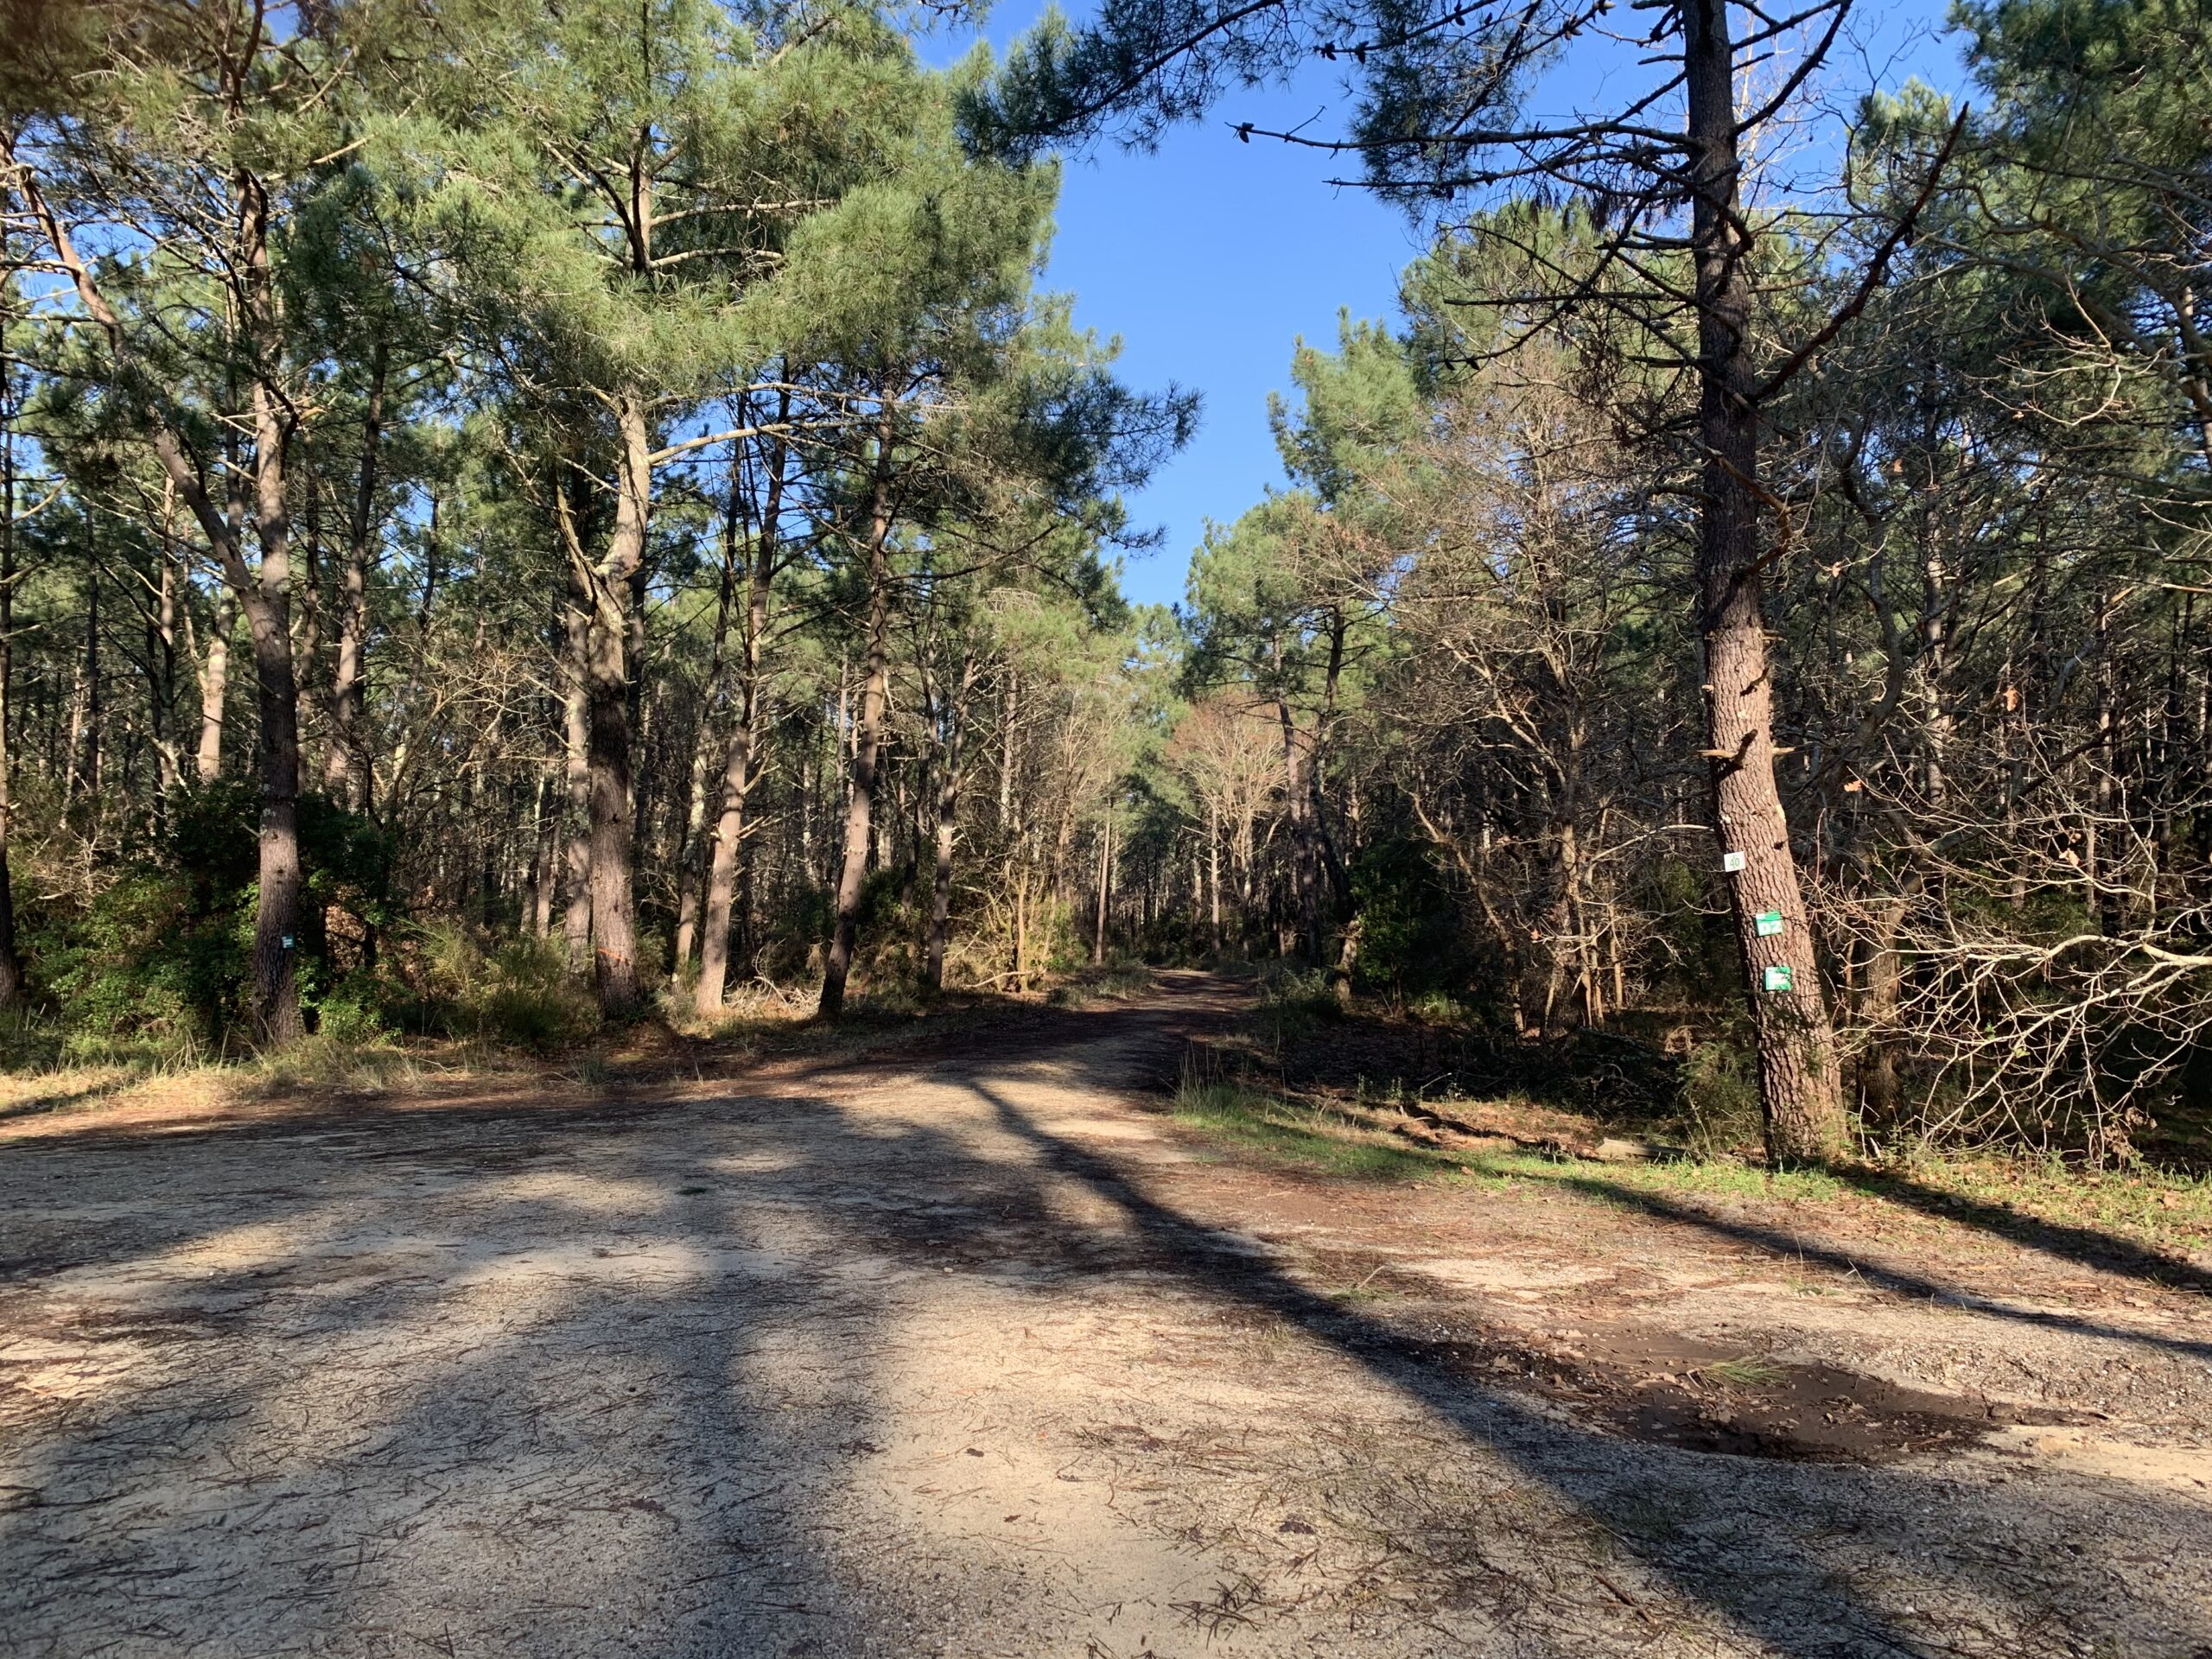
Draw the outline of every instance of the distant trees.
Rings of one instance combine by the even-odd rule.
[[[950,81],[921,70],[899,34],[867,9],[747,13],[682,0],[632,11],[458,3],[428,13],[352,3],[283,26],[222,0],[177,9],[119,3],[12,23],[3,64],[9,269],[6,558],[16,567],[28,486],[64,503],[38,529],[37,583],[5,580],[5,601],[84,611],[29,667],[73,683],[66,734],[16,760],[73,804],[38,827],[41,860],[86,849],[67,907],[41,901],[45,970],[168,975],[181,1002],[146,993],[147,1019],[219,1039],[240,1012],[260,1044],[281,1046],[339,1005],[397,1008],[378,941],[397,915],[331,912],[348,874],[302,861],[300,802],[356,821],[347,848],[388,847],[414,914],[569,938],[608,1017],[642,1007],[657,970],[717,1011],[733,966],[807,946],[811,895],[829,898],[823,1007],[834,1015],[871,915],[869,878],[927,863],[930,958],[947,955],[963,772],[1000,651],[990,621],[1001,588],[1065,611],[1076,635],[1120,624],[1101,556],[1124,531],[1114,496],[1183,440],[1192,400],[1128,392],[1058,302],[1031,293],[1056,187],[1051,172],[968,160],[953,137]],[[239,763],[238,734],[254,740],[261,795],[251,969],[240,993],[211,906],[230,902],[148,836],[188,792],[214,800]],[[117,890],[89,873],[93,846],[149,875],[148,954],[84,947]],[[256,661],[255,702],[240,709],[229,667],[239,618]],[[205,933],[207,961],[166,955]]]
[[[1407,836],[1439,855],[1513,1023],[1531,1033],[1677,995],[1704,1007],[1714,964],[1699,910],[1727,902],[1772,1155],[1828,1157],[1861,1132],[2001,1133],[2123,1146],[2139,1106],[2202,1071],[2202,737],[2201,569],[2208,461],[2194,300],[2204,276],[2196,202],[2204,137],[2179,117],[2202,92],[2202,21],[2185,8],[2013,0],[1961,12],[1990,108],[1974,119],[1916,86],[1870,98],[1819,162],[1754,162],[1768,124],[1814,111],[1848,0],[1780,16],[1713,0],[1658,6],[1624,40],[1599,5],[1226,8],[1108,4],[1082,29],[1043,24],[969,109],[978,145],[1009,152],[1117,128],[1136,143],[1313,55],[1342,65],[1358,112],[1343,134],[1238,132],[1357,160],[1368,184],[1440,225],[1439,251],[1408,274],[1405,344],[1349,333],[1325,376],[1299,359],[1312,432],[1331,432],[1330,383],[1387,385],[1369,365],[1403,349],[1422,407],[1340,463],[1287,442],[1293,484],[1212,543],[1195,569],[1194,626],[1235,695],[1274,701],[1335,632],[1302,577],[1320,547],[1386,625],[1351,746],[1277,791],[1301,955],[1316,961],[1306,830],[1341,800],[1353,900],[1330,919],[1348,950]],[[1648,79],[1608,74],[1609,105],[1557,121],[1529,115],[1547,67],[1584,44],[1639,53]]]
[[[2013,0],[1962,11],[1983,104],[1967,117],[1923,86],[1877,90],[1786,165],[1758,144],[1833,78],[1841,3],[1784,19],[1699,0],[1638,14],[1650,81],[1587,121],[1522,123],[1531,77],[1609,23],[1577,3],[1355,11],[1111,4],[1079,35],[1046,26],[1006,66],[929,73],[887,19],[867,10],[340,5],[276,29],[251,7],[111,3],[7,14],[0,448],[0,1000],[135,1039],[195,1044],[508,1019],[531,1041],[656,1003],[714,1017],[740,984],[810,980],[829,1018],[858,987],[1029,988],[1083,958],[1280,956],[1325,992],[1416,998],[1513,1043],[1598,1039],[1694,1055],[1687,1077],[1758,1077],[1771,1155],[1825,1158],[1857,1138],[1987,1137],[2116,1155],[2212,1072],[2212,656],[2206,651],[2212,370],[2200,326],[2205,50],[2188,8]],[[1188,435],[1191,399],[1135,392],[1037,279],[1056,190],[1039,144],[1123,119],[1138,138],[1312,51],[1345,65],[1366,101],[1333,148],[1433,222],[1397,319],[1296,347],[1274,417],[1283,485],[1205,536],[1176,613],[1128,607],[1112,560],[1137,544],[1119,499]]]

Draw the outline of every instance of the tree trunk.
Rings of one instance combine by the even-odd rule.
[[[195,775],[200,785],[213,784],[220,779],[228,686],[228,662],[231,638],[235,627],[236,603],[234,596],[226,585],[216,596],[207,650],[200,665],[200,728],[195,753]]]
[[[334,799],[359,810],[367,808],[368,766],[362,750],[365,680],[365,655],[368,626],[366,587],[375,524],[375,503],[388,359],[386,343],[379,338],[372,348],[370,384],[362,429],[362,453],[341,586],[338,639],[331,694],[332,737],[325,755],[323,787]]]
[[[532,936],[543,941],[550,936],[556,874],[554,851],[556,842],[557,812],[552,808],[553,784],[550,774],[539,777],[533,788],[533,826],[528,889],[531,901],[529,924]]]
[[[1777,1161],[1830,1158],[1845,1150],[1847,1125],[1833,1035],[1775,772],[1771,678],[1764,632],[1758,512],[1758,412],[1751,397],[1749,240],[1741,213],[1733,65],[1726,0],[1688,0],[1682,9],[1693,200],[1693,240],[1700,340],[1700,427],[1704,454],[1697,562],[1715,819],[1722,847],[1743,853],[1745,867],[1732,881],[1738,949],[1758,1045],[1761,1099],[1768,1154]],[[1763,912],[1779,913],[1781,931],[1762,936],[1755,920]]]
[[[571,969],[580,973],[588,957],[590,938],[590,773],[588,757],[588,722],[585,663],[588,623],[584,607],[588,597],[572,582],[570,602],[563,608],[565,681],[563,714],[564,777],[568,824],[563,875],[563,932],[565,952]]]
[[[1104,963],[1112,874],[1113,822],[1110,807],[1103,824],[1096,898],[1096,918],[1092,958],[1095,966]]]
[[[180,608],[177,561],[169,532],[168,504],[165,500],[161,543],[157,549],[156,607],[147,629],[148,661],[151,671],[149,695],[149,732],[156,757],[158,789],[164,803],[180,782],[179,755],[170,723],[173,717],[176,683],[176,639]],[[156,804],[156,813],[165,811],[165,806]]]
[[[889,670],[888,640],[889,580],[887,543],[889,532],[890,416],[887,410],[879,426],[868,550],[868,603],[866,667],[860,717],[855,734],[842,866],[836,892],[836,922],[819,1004],[821,1017],[834,1021],[842,1014],[853,955],[872,839],[872,812]]]
[[[256,515],[261,560],[254,585],[243,595],[255,658],[260,731],[261,808],[258,857],[258,893],[253,951],[254,1021],[257,1040],[267,1047],[282,1047],[298,1039],[302,1030],[295,962],[302,885],[297,830],[299,772],[296,684],[289,613],[289,570],[284,467],[286,434],[275,399],[264,384],[254,386]]]
[[[1858,1064],[1862,1110],[1871,1128],[1885,1132],[1897,1123],[1900,1082],[1896,1062],[1896,1033],[1892,1031],[1903,988],[1903,961],[1897,947],[1908,912],[1907,899],[1891,896],[1874,905],[1874,932],[1866,947],[1865,982],[1859,996],[1860,1021],[1866,1031],[1866,1047]]]
[[[944,735],[938,756],[939,772],[935,796],[934,850],[931,912],[925,956],[925,983],[931,992],[942,990],[949,932],[949,919],[957,833],[957,801],[961,785],[968,700],[977,673],[972,652],[964,659],[957,693],[944,712]]]
[[[0,1007],[14,1007],[22,1001],[22,970],[17,953],[11,879],[8,860],[12,811],[11,782],[13,699],[12,665],[14,600],[16,575],[15,555],[16,461],[14,442],[17,394],[14,363],[0,360]],[[4,289],[11,303],[16,296],[12,275]]]
[[[1221,891],[1221,831],[1219,806],[1210,802],[1208,810],[1208,895],[1211,942],[1214,953],[1218,957],[1224,950],[1224,940]]]
[[[88,563],[85,642],[73,688],[67,792],[73,805],[99,792],[100,750],[99,568],[96,560]],[[89,820],[84,826],[89,835],[93,824]]]
[[[715,620],[701,703],[702,717],[692,742],[684,815],[676,855],[678,869],[677,925],[671,978],[671,993],[680,990],[683,975],[699,939],[702,901],[702,855],[711,851],[700,843],[705,823],[708,782],[708,741],[711,732],[713,714],[721,699],[728,620],[733,602],[741,515],[734,466],[723,525],[723,562],[718,588]]]
[[[714,834],[701,944],[701,972],[695,993],[695,1008],[704,1016],[719,1013],[725,995],[740,855],[747,804],[757,776],[755,766],[762,698],[762,663],[772,589],[778,561],[785,456],[779,443],[770,450],[770,471],[750,567],[741,650],[740,709],[725,753],[720,804]]]
[[[1287,699],[1279,696],[1275,700],[1281,740],[1286,809],[1292,832],[1293,930],[1296,954],[1310,963],[1319,963],[1322,952],[1320,893],[1322,857],[1316,831],[1314,792],[1307,780],[1309,757],[1300,740]]]
[[[634,804],[632,791],[632,714],[629,654],[633,579],[642,569],[651,489],[647,430],[642,399],[627,391],[616,400],[619,438],[617,512],[607,557],[592,573],[586,641],[587,761],[590,811],[591,923],[595,985],[601,1013],[608,1018],[625,1018],[638,1007],[641,993],[637,965],[633,899]]]
[[[249,570],[235,524],[214,508],[180,431],[156,417],[151,442],[168,480],[194,515],[245,611],[254,646],[262,725],[259,893],[253,954],[253,1017],[257,1037],[265,1046],[280,1046],[298,1036],[300,1018],[292,960],[301,888],[296,823],[298,775],[296,690],[289,618],[288,524],[285,510],[285,429],[268,382],[257,379],[251,398],[255,440],[256,529],[261,551],[259,572]],[[45,200],[33,170],[18,166],[11,142],[0,142],[0,160],[16,172],[16,189],[49,242],[86,311],[108,340],[119,386],[149,413],[158,410],[119,319],[74,248],[71,236]],[[239,175],[242,258],[237,269],[234,300],[244,327],[265,329],[270,304],[266,248],[270,200],[257,177]]]

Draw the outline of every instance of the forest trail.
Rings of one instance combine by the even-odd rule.
[[[1173,974],[1142,1001],[889,1058],[777,1071],[569,1109],[358,1110],[174,1129],[111,1126],[0,1144],[0,1627],[9,1655],[1011,1656],[1024,1659],[1306,1655],[2199,1655],[2212,1651],[2212,1307],[2202,1286],[2159,1286],[2003,1243],[1939,1262],[1886,1258],[1762,1218],[1630,1204],[1594,1174],[1581,1192],[1338,1184],[1224,1155],[1168,1117],[1156,1085],[1238,994],[1223,981]]]

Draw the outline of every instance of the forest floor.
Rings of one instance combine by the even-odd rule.
[[[11,1655],[1010,1656],[1017,1659],[1364,1655],[2212,1656],[2212,1259],[2152,1253],[2088,1227],[1999,1228],[1978,1211],[1753,1181],[1705,1192],[1594,1160],[1484,1166],[1472,1132],[1451,1170],[1327,1168],[1169,1098],[1192,1048],[1229,1030],[1246,994],[1225,981],[1177,973],[1127,1004],[956,1020],[883,1051],[788,1054],[715,1077],[682,1058],[625,1077],[341,1100],[309,1092],[212,1112],[154,1100],[0,1121],[0,1647]]]

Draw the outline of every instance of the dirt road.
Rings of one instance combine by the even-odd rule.
[[[1770,1215],[1694,1212],[1588,1188],[1527,1192],[1334,1185],[1230,1159],[1179,1132],[1146,1088],[1228,993],[1191,976],[1146,1002],[880,1062],[539,1109],[373,1109],[173,1131],[99,1126],[0,1145],[0,1649],[12,1656],[772,1656],[1783,1655],[2212,1656],[2212,1296],[1998,1242],[1936,1266],[1779,1228]]]

